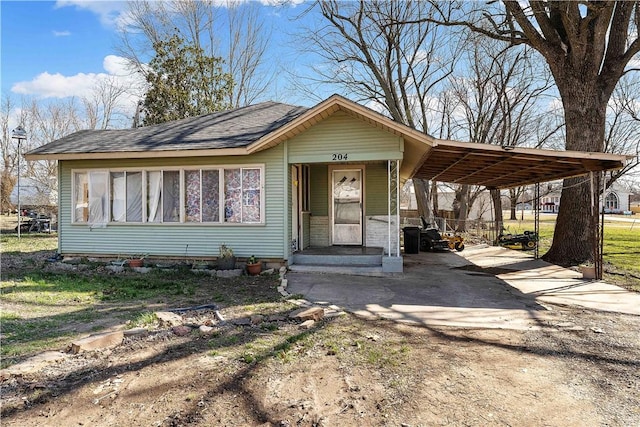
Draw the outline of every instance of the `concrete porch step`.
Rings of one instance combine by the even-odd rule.
[[[385,275],[381,265],[375,266],[351,265],[346,266],[307,264],[294,264],[289,266],[289,270],[293,272],[314,273],[340,274],[351,275],[374,276],[384,277]]]
[[[337,266],[382,266],[382,254],[376,255],[329,255],[307,254],[293,254],[293,265],[314,265]]]

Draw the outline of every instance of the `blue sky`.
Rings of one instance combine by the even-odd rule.
[[[88,74],[105,72],[103,63],[106,56],[114,52],[115,34],[112,25],[106,20],[106,10],[121,10],[125,4],[121,2],[102,2],[105,14],[99,15],[96,11],[78,7],[74,5],[47,1],[2,1],[0,5],[1,21],[2,81],[2,93],[10,92],[18,82],[32,82],[43,73],[72,77],[81,73]],[[34,89],[35,93],[22,93],[37,96],[42,95]]]
[[[59,98],[66,96],[85,96],[97,80],[108,75],[122,75],[124,67],[118,59],[116,47],[118,43],[116,25],[123,17],[122,13],[126,8],[126,1],[63,0],[55,1],[0,1],[1,30],[1,92],[16,98],[23,96],[40,99]],[[273,38],[285,37],[282,30],[284,21],[289,28],[292,22],[289,18],[300,11],[293,2],[293,6],[279,7],[262,6],[260,10],[267,24],[274,27]],[[296,62],[294,47],[283,40],[273,40],[267,59],[281,63],[285,61]],[[300,100],[285,99],[283,83],[273,85],[276,91],[271,97],[281,101],[299,103]]]

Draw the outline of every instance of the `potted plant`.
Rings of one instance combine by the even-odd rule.
[[[235,263],[236,259],[232,248],[223,243],[219,248],[219,254],[217,262],[218,269],[223,270],[230,270],[235,268]]]
[[[584,264],[580,265],[580,270],[582,274],[584,279],[596,279],[595,266],[593,263],[589,262]]]
[[[262,268],[262,263],[256,259],[257,258],[253,255],[250,256],[246,263],[247,274],[252,275],[257,275],[261,272]]]
[[[143,254],[139,255],[133,255],[128,261],[128,266],[131,268],[142,267],[144,263],[144,259],[146,258],[147,254]]]

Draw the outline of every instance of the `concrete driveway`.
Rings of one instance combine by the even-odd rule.
[[[544,302],[567,305],[578,305],[594,309],[640,315],[640,295],[606,283],[584,281],[577,272],[533,259],[531,254],[498,247],[477,246],[469,247],[462,252],[426,253],[405,256],[404,273],[385,277],[352,276],[348,275],[289,272],[287,291],[292,294],[303,294],[305,299],[317,304],[334,304],[345,310],[362,316],[388,319],[434,326],[523,329],[539,328],[551,318]]]

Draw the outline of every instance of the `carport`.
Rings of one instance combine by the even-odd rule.
[[[535,198],[539,199],[541,183],[589,174],[593,205],[590,212],[595,216],[594,222],[599,225],[597,242],[593,242],[593,251],[596,268],[596,278],[602,279],[602,239],[604,220],[598,221],[598,216],[600,209],[599,201],[604,189],[603,173],[610,170],[621,169],[632,156],[593,152],[545,150],[434,139],[427,144],[411,144],[411,140],[405,134],[406,146],[405,158],[420,159],[412,163],[410,178],[417,178],[457,184],[481,185],[489,189],[504,189],[535,184]],[[536,202],[535,217],[535,231],[539,232],[539,208]]]

